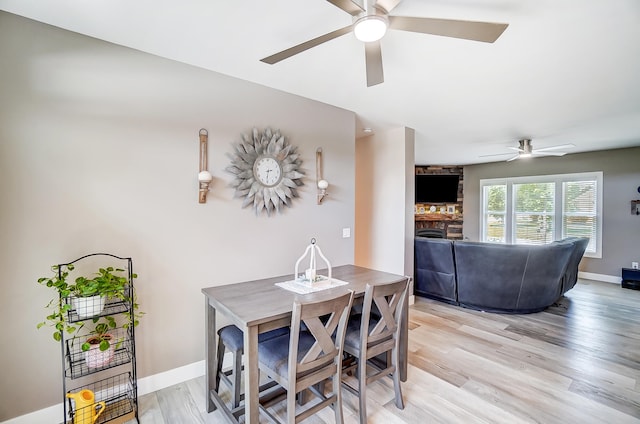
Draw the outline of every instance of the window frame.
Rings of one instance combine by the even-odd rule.
[[[596,190],[595,235],[595,252],[585,252],[585,257],[602,258],[602,229],[603,189],[603,171],[590,172],[516,177],[480,179],[479,226],[479,240],[487,242],[497,243],[501,242],[486,240],[485,216],[489,213],[485,210],[486,198],[486,192],[485,187],[489,186],[500,185],[506,186],[505,207],[505,244],[515,244],[515,222],[514,210],[515,206],[515,198],[513,190],[514,184],[548,183],[555,183],[554,208],[554,230],[556,241],[558,236],[562,237],[563,231],[565,208],[563,203],[564,199],[564,182],[595,181]]]

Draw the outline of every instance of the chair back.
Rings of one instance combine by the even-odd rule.
[[[289,387],[303,388],[326,379],[336,374],[341,365],[343,346],[347,322],[353,298],[353,291],[349,290],[342,295],[323,300],[303,301],[296,299],[293,306],[288,365]],[[301,333],[302,323],[306,326],[306,330]]]
[[[372,357],[394,348],[398,348],[400,323],[405,305],[405,299],[408,287],[409,278],[395,283],[376,285],[367,283],[364,300],[360,334],[361,339],[360,346],[368,352],[366,357]],[[371,320],[371,311],[374,305],[377,309],[376,319]]]

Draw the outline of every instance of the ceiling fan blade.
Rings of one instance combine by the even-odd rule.
[[[525,152],[523,151],[525,150],[518,147],[514,147],[511,146],[507,147],[508,149],[513,150],[520,152]]]
[[[485,157],[502,156],[511,155],[514,153],[508,152],[504,153],[489,154],[485,155],[479,155],[479,157]]]
[[[388,13],[392,11],[402,0],[377,0],[374,7],[381,9],[385,12]]]
[[[515,160],[521,157],[520,156],[519,154],[516,155],[506,160],[506,162],[514,161]]]
[[[533,149],[537,152],[549,151],[550,150],[565,149],[575,147],[575,145],[571,143],[567,144],[559,145],[547,147],[537,149]]]
[[[331,32],[292,47],[262,59],[261,61],[268,64],[274,64],[304,51],[336,38],[351,32],[353,26],[350,25]]]
[[[539,156],[563,156],[567,154],[567,152],[556,152],[546,151],[534,150],[532,153],[532,155]]]
[[[354,16],[355,16],[365,11],[364,6],[360,4],[360,2],[353,0],[326,0],[330,3],[336,6],[342,10]]]
[[[367,73],[367,87],[369,87],[382,83],[384,80],[381,47],[380,41],[379,41],[365,43],[366,75]]]
[[[442,36],[472,40],[491,43],[497,40],[508,26],[508,24],[470,21],[428,18],[396,16],[390,16],[389,19],[391,29],[423,33]]]

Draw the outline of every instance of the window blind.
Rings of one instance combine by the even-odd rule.
[[[562,233],[563,237],[590,237],[590,242],[587,251],[595,251],[595,242],[597,238],[597,181],[593,180],[589,181],[568,181],[563,183],[563,201],[562,224]]]
[[[514,200],[514,225],[515,243],[524,244],[545,244],[554,240],[555,183],[525,183],[525,184],[513,184]]]

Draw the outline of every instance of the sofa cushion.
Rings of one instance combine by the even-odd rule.
[[[517,309],[521,285],[527,264],[530,247],[523,245],[510,245],[463,241],[454,243],[454,248],[458,286],[458,300],[460,304],[484,310],[495,311]]]
[[[539,311],[554,303],[562,294],[562,280],[574,248],[574,243],[570,241],[559,241],[543,246],[530,246],[527,264],[523,277],[516,309],[525,312]]]

